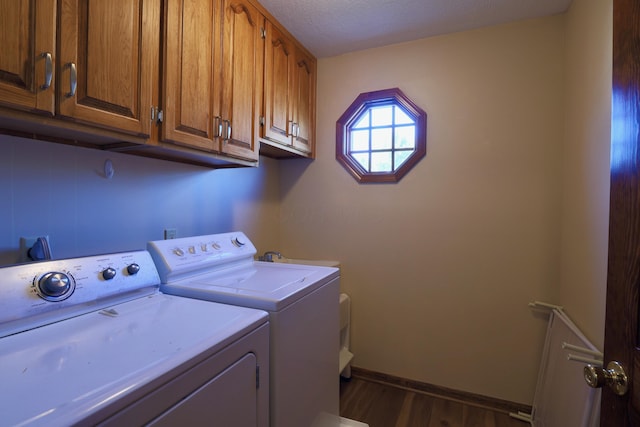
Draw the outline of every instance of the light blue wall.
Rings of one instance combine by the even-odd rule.
[[[176,228],[180,237],[238,230],[244,230],[257,246],[274,247],[278,230],[261,225],[277,214],[277,161],[261,158],[261,167],[216,170],[159,160],[0,135],[0,266],[19,262],[19,237],[49,235],[54,259],[140,249],[150,240],[163,239],[163,228]],[[112,159],[115,171],[112,179],[105,178],[102,168],[106,159]]]

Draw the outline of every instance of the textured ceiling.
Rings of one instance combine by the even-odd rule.
[[[306,47],[317,57],[329,57],[353,51],[443,34],[461,31],[520,20],[557,14],[566,12],[572,0],[260,0],[260,3]]]

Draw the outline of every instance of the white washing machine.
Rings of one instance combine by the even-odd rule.
[[[270,333],[270,415],[272,427],[306,427],[314,425],[326,425],[325,419],[339,419],[339,379],[338,374],[339,334],[339,268],[274,263],[254,261],[256,249],[249,239],[241,232],[219,234],[150,242],[147,248],[155,261],[161,278],[161,291],[170,294],[265,310],[269,313]]]
[[[124,426],[143,425],[166,426],[268,426],[268,314],[263,311],[160,294],[158,273],[148,251],[124,253],[53,261],[0,268],[0,426],[64,426],[79,425]]]

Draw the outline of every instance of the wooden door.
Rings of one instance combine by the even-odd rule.
[[[12,0],[0,2],[0,43],[2,50],[0,57],[0,104],[30,111],[44,112],[53,115],[55,106],[55,85],[54,66],[56,59],[55,42],[56,0]]]
[[[601,427],[640,426],[640,366],[639,331],[640,241],[640,60],[640,28],[637,24],[640,19],[640,4],[635,0],[614,0],[613,45],[612,125],[611,154],[611,183],[609,245],[604,357],[605,365],[610,361],[619,361],[630,378],[630,391],[620,397],[607,387],[602,388]]]
[[[315,59],[305,53],[300,49],[296,48],[293,94],[293,121],[294,125],[293,134],[293,147],[308,154],[312,154],[313,148],[315,129],[315,110],[316,64]]]
[[[267,20],[266,25],[265,60],[264,95],[264,121],[262,137],[286,145],[292,145],[291,139],[292,111],[293,101],[291,96],[292,90],[294,67],[294,53],[292,41]]]
[[[60,17],[60,47],[58,67],[59,84],[58,89],[59,114],[80,121],[143,136],[149,136],[152,121],[150,115],[152,103],[153,74],[158,72],[157,57],[148,53],[157,51],[159,41],[160,0],[61,0]]]
[[[246,0],[224,0],[224,6],[222,66],[222,78],[221,115],[223,122],[222,151],[226,154],[248,160],[258,160],[259,140],[259,117],[261,109],[262,96],[264,41],[262,34],[264,27],[264,18],[254,6]]]
[[[215,46],[220,43],[220,0],[172,0],[165,2],[165,19],[163,71],[163,101],[164,119],[162,127],[162,139],[171,142],[207,151],[219,152],[220,148],[218,138],[222,124],[219,108],[219,87],[221,78],[218,67],[220,61],[214,57],[222,50]]]

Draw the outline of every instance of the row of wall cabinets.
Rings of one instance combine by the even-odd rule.
[[[256,166],[260,153],[274,157],[314,157],[316,77],[316,59],[301,45],[255,0],[14,0],[0,3],[3,26],[0,30],[0,130],[44,139],[216,167]]]

